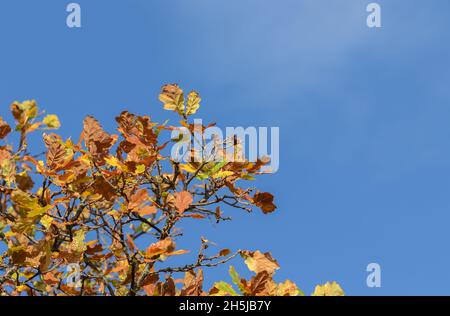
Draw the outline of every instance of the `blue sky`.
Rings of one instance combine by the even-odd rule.
[[[61,135],[78,137],[84,115],[91,114],[98,118],[109,131],[113,131],[113,117],[125,109],[163,121],[168,117],[175,123],[176,117],[162,110],[157,95],[162,84],[177,82],[186,90],[197,89],[204,100],[199,115],[204,121],[215,121],[220,126],[280,126],[281,163],[278,173],[258,179],[260,189],[275,193],[278,212],[268,216],[243,214],[230,209],[235,221],[218,225],[186,221],[183,226],[187,236],[180,246],[197,247],[200,229],[221,247],[269,250],[283,267],[277,274],[279,280],[290,278],[309,294],[316,283],[337,280],[350,295],[450,294],[450,255],[449,250],[450,226],[450,89],[450,45],[448,39],[450,2],[443,0],[424,1],[415,0],[377,1],[382,7],[382,29],[369,29],[366,25],[366,0],[242,0],[238,1],[176,0],[79,0],[82,10],[82,29],[68,29],[65,23],[67,1],[44,1],[4,0],[0,6],[0,101],[3,116],[9,118],[7,108],[12,101],[33,98],[50,113],[58,113],[63,125]],[[382,287],[374,290],[366,286],[366,265],[371,262],[380,263],[382,270]],[[207,281],[228,278],[225,267],[207,271]],[[232,262],[242,271],[242,264]]]

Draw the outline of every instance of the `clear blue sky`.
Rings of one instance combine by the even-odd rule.
[[[329,280],[339,281],[348,294],[376,295],[383,294],[450,294],[450,58],[450,2],[446,0],[416,0],[376,1],[382,5],[382,29],[369,29],[366,24],[368,0],[226,0],[79,0],[82,10],[82,29],[67,29],[65,7],[70,1],[3,0],[0,5],[0,101],[3,117],[11,101],[34,98],[50,113],[58,113],[63,124],[62,135],[78,137],[83,117],[88,114],[96,115],[109,131],[113,131],[113,117],[125,109],[163,121],[169,116],[174,123],[176,117],[163,112],[157,98],[160,85],[175,81],[187,89],[197,89],[204,99],[199,115],[206,121],[216,121],[219,126],[279,126],[281,137],[281,162],[279,173],[257,180],[261,189],[275,193],[278,212],[268,216],[235,213],[235,221],[219,225],[203,223],[204,235],[222,247],[269,250],[283,267],[277,274],[279,279],[290,278],[310,294],[315,284]],[[366,264],[376,262],[382,266],[382,288],[373,290],[366,286]],[[187,236],[181,247],[197,247],[199,225],[192,220],[183,224]],[[208,282],[227,277],[225,267],[207,272]]]

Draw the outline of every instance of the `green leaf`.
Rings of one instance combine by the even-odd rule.
[[[205,173],[199,172],[196,177],[197,179],[201,180],[205,180],[209,178],[209,175]]]
[[[226,161],[222,161],[217,163],[209,170],[209,174],[213,175],[219,171],[223,166],[227,164],[227,162]]]
[[[237,285],[241,284],[240,283],[240,279],[239,275],[235,269],[234,266],[230,266],[229,271],[229,273],[232,279],[232,282]]]
[[[223,281],[218,282],[214,283],[214,287],[220,291],[215,295],[220,296],[224,296],[228,295],[235,296],[239,296],[239,294],[235,291],[231,285]]]

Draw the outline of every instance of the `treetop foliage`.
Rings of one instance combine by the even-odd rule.
[[[44,115],[34,100],[12,103],[10,109],[15,122],[12,126],[0,118],[0,295],[300,295],[304,293],[290,280],[280,283],[274,282],[273,275],[280,267],[271,254],[253,251],[223,249],[211,254],[211,241],[201,238],[196,260],[183,266],[170,265],[171,256],[181,256],[189,251],[176,247],[176,240],[183,235],[177,224],[187,218],[198,220],[211,219],[218,223],[232,219],[227,214],[231,208],[249,212],[258,207],[265,215],[276,211],[273,195],[242,183],[262,174],[261,168],[268,163],[263,158],[255,162],[233,160],[224,155],[222,160],[203,159],[182,163],[163,153],[167,145],[181,140],[172,140],[164,135],[178,127],[153,122],[149,116],[139,116],[125,111],[116,117],[117,134],[109,134],[93,116],[84,118],[82,131],[79,140],[65,139],[51,131],[61,127],[57,115]],[[173,111],[179,115],[181,125],[193,131],[190,116],[196,113],[200,107],[201,97],[194,90],[185,97],[181,88],[172,84],[163,86],[159,99],[166,110]],[[255,275],[249,280],[240,277],[234,268],[230,267],[231,284],[222,281],[215,283],[211,289],[203,289],[203,269],[224,264],[239,256]],[[46,151],[42,154],[31,153],[28,148],[29,135],[36,131],[42,131],[42,138]],[[343,295],[342,290],[336,282],[316,287],[313,295]],[[234,151],[239,151],[239,142],[233,141]],[[202,155],[192,149],[190,156]],[[18,138],[17,147],[9,141]],[[201,144],[205,145],[205,139],[197,139]]]

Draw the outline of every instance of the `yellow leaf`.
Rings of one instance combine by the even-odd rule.
[[[50,204],[44,207],[40,205],[38,199],[21,190],[14,190],[11,196],[11,200],[19,207],[29,212],[25,215],[29,218],[36,217],[44,214],[53,207]]]
[[[344,296],[344,292],[340,286],[339,284],[334,281],[332,283],[328,282],[326,284],[322,285],[317,285],[312,295],[313,296]]]
[[[188,98],[186,108],[186,114],[189,115],[195,114],[199,108],[201,99],[198,93],[194,91],[192,91],[188,94]]]
[[[277,284],[276,289],[275,295],[278,296],[300,296],[298,295],[304,296],[304,294],[296,285],[296,284],[289,280],[287,280],[283,283],[281,283]]]
[[[41,218],[40,223],[47,229],[49,228],[53,220],[53,218],[47,215],[45,215]]]
[[[146,169],[146,166],[144,164],[140,164],[136,166],[135,174],[141,174],[145,173]]]
[[[184,97],[183,90],[175,84],[169,84],[162,87],[162,91],[159,96],[159,100],[164,104],[163,106],[165,110],[169,110],[176,111],[180,114],[183,114],[185,109],[184,102]]]
[[[52,115],[48,115],[43,119],[43,123],[50,129],[59,129],[61,125],[59,119],[57,115],[56,115],[50,114]]]
[[[218,171],[217,173],[213,174],[213,176],[212,177],[216,179],[217,178],[225,178],[229,176],[231,176],[235,173],[231,171]]]
[[[197,171],[197,167],[196,169],[192,164],[184,164],[180,165],[180,167],[181,169],[190,173],[195,173]]]
[[[116,157],[111,155],[105,158],[105,162],[109,165],[113,167],[115,167],[121,171],[127,171],[126,165],[125,165]]]

